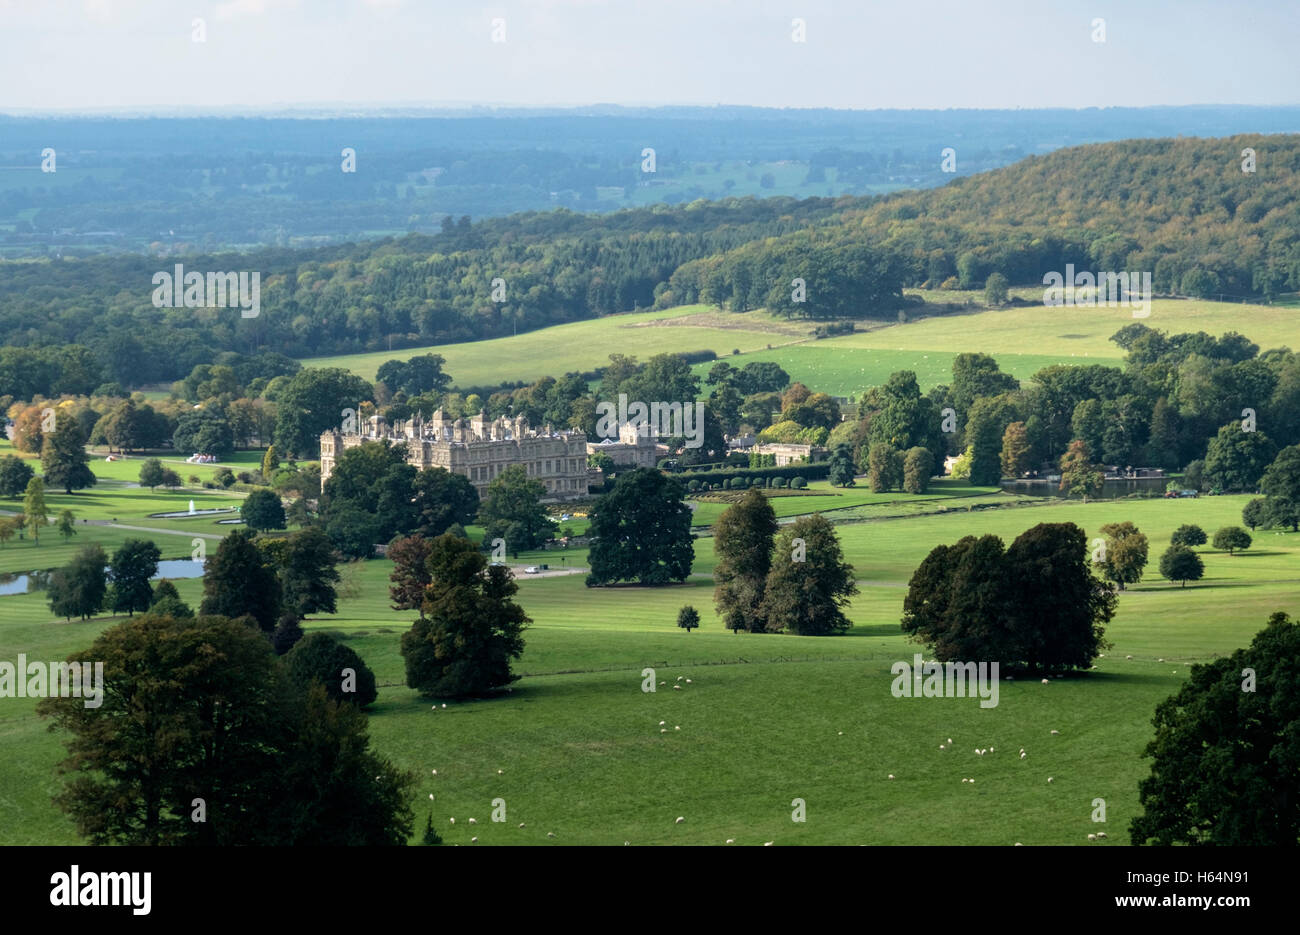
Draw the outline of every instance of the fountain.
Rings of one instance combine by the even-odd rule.
[[[195,511],[194,501],[190,499],[189,504],[189,509],[188,511],[190,515],[194,515]]]

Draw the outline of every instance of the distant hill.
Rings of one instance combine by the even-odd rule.
[[[976,289],[992,271],[1002,272],[1014,284],[1040,284],[1044,273],[1072,263],[1080,270],[1153,270],[1155,291],[1206,298],[1225,295],[1266,300],[1300,288],[1299,135],[1110,143],[1067,149],[930,190],[872,198],[738,199],[632,209],[599,216],[557,211],[445,225],[441,233],[306,250],[262,249],[244,253],[160,258],[115,257],[0,264],[0,327],[10,348],[0,352],[0,393],[87,392],[105,378],[133,386],[176,379],[224,352],[271,351],[297,358],[416,347],[504,336],[617,312],[701,303],[738,311],[762,307],[792,317],[892,320],[906,303],[903,288],[934,287],[950,277]],[[152,306],[152,275],[180,262],[190,271],[259,271],[262,309],[256,318],[242,318],[237,309],[160,309]],[[1241,172],[1241,150],[1256,150],[1256,172]],[[58,356],[68,343],[90,347],[93,355]],[[806,282],[807,302],[791,302],[794,279]]]

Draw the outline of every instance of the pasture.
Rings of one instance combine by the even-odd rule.
[[[693,577],[678,587],[585,589],[581,575],[521,580],[517,598],[533,620],[512,693],[497,699],[435,706],[405,687],[399,640],[411,617],[389,609],[385,559],[344,566],[339,613],[304,625],[340,633],[377,673],[381,695],[369,712],[375,747],[417,775],[417,835],[428,813],[447,843],[512,844],[764,844],[1086,844],[1087,833],[1107,830],[1106,846],[1127,844],[1127,822],[1138,809],[1136,784],[1149,767],[1140,757],[1155,706],[1186,678],[1188,665],[1246,645],[1272,611],[1300,606],[1300,535],[1257,532],[1252,549],[1234,557],[1202,546],[1207,578],[1182,590],[1160,579],[1154,569],[1174,527],[1190,522],[1212,530],[1238,521],[1244,496],[1191,500],[1039,501],[1014,509],[961,510],[838,525],[837,531],[861,588],[848,613],[856,625],[849,635],[823,638],[730,633],[722,630],[712,604],[713,540],[698,539]],[[1152,541],[1145,579],[1122,594],[1107,636],[1114,644],[1094,672],[1040,684],[1025,680],[1001,682],[998,707],[985,709],[974,699],[892,698],[890,665],[924,650],[902,638],[898,624],[909,575],[932,547],[968,535],[995,533],[1006,541],[1038,522],[1075,521],[1093,536],[1103,523],[1132,519]],[[0,843],[73,843],[76,835],[50,803],[63,748],[22,698],[0,700]],[[1,598],[0,659],[59,659],[84,648],[112,620],[53,621],[38,594]],[[675,627],[676,610],[689,602],[701,612],[701,629],[690,633]],[[201,583],[177,581],[182,598],[196,605]],[[1089,820],[1097,796],[1107,800],[1107,824]],[[507,802],[507,822],[491,823],[492,798]],[[642,668],[656,668],[656,692],[641,692]],[[790,820],[795,797],[807,802],[807,822]],[[988,494],[974,499],[1014,501],[1008,495]]]

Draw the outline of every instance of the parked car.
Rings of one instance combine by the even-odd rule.
[[[540,572],[539,566],[527,566],[524,570],[526,574],[536,574]]]

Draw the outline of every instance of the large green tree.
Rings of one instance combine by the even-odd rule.
[[[778,525],[771,502],[757,489],[749,488],[739,501],[725,510],[714,525],[714,550],[718,557],[714,572],[715,590],[715,604],[726,628],[736,631],[762,632],[765,628],[762,605]]]
[[[304,688],[286,674],[265,638],[237,621],[221,617],[183,619],[147,614],[105,630],[88,650],[71,657],[104,662],[103,706],[88,709],[81,698],[45,698],[37,712],[53,719],[52,727],[65,733],[69,755],[61,769],[71,777],[55,800],[83,837],[93,844],[160,845],[396,845],[405,843],[413,824],[408,800],[413,778],[370,750],[364,714],[329,700],[320,686]]]
[[[830,635],[846,631],[853,625],[843,611],[857,590],[852,565],[843,561],[842,549],[831,523],[820,514],[801,517],[783,531],[777,540],[771,568],[767,579],[761,612],[767,631],[804,635]]]
[[[274,442],[279,449],[301,459],[309,459],[319,456],[319,435],[328,429],[338,428],[344,420],[344,409],[350,409],[358,413],[361,402],[371,400],[373,387],[344,368],[306,368],[295,373],[279,391],[277,402],[277,420],[274,433]]]
[[[288,673],[302,683],[317,682],[321,684],[332,701],[349,703],[363,709],[374,702],[378,695],[374,673],[354,650],[325,633],[306,634],[283,658]]]
[[[223,537],[216,551],[205,562],[203,581],[203,596],[199,614],[238,618],[248,615],[254,618],[262,630],[269,633],[276,625],[281,604],[281,588],[277,573],[267,556],[254,542],[255,534],[250,530],[236,530]]]
[[[1135,583],[1140,580],[1148,559],[1148,539],[1131,521],[1101,525],[1100,531],[1105,536],[1103,557],[1099,563],[1104,578],[1115,583],[1120,590],[1125,590],[1127,584]]]
[[[69,620],[74,616],[88,620],[104,606],[106,590],[105,571],[107,556],[99,544],[90,544],[80,548],[69,565],[54,571],[51,576],[47,592],[48,603],[52,612]]]
[[[621,581],[632,581],[654,586],[683,581],[689,576],[694,554],[690,510],[683,500],[684,490],[680,482],[657,471],[641,468],[620,474],[612,491],[599,497],[590,512],[589,534],[593,540],[589,553],[590,573],[585,580],[588,587]]]
[[[1060,463],[1061,478],[1059,488],[1068,497],[1081,497],[1085,499],[1100,496],[1103,490],[1104,476],[1100,467],[1091,461],[1086,443],[1079,438],[1070,443],[1068,450],[1062,457]]]
[[[0,496],[15,498],[24,493],[27,485],[34,475],[34,471],[27,461],[14,455],[6,455],[0,458]]]
[[[110,598],[113,612],[127,611],[131,616],[137,611],[147,610],[152,602],[153,591],[150,581],[156,573],[161,554],[159,547],[148,539],[128,539],[113,554],[109,570],[111,585]]]
[[[510,663],[521,656],[524,644],[522,633],[530,619],[513,599],[518,587],[507,567],[489,564],[483,553],[469,540],[446,532],[432,541],[427,566],[431,582],[426,590],[422,616],[401,639],[401,651],[406,663],[406,684],[427,697],[456,697],[484,695],[503,688],[520,677],[511,672]]]
[[[938,660],[996,660],[1004,667],[1025,667],[1032,670],[1087,667],[1105,646],[1104,626],[1114,616],[1115,589],[1091,574],[1085,531],[1070,523],[1042,524],[1025,530],[1005,551],[997,536],[966,537],[954,545],[935,547],[914,573],[904,603],[903,632],[932,647]]]
[[[1220,428],[1215,438],[1210,441],[1205,458],[1204,477],[1209,483],[1226,491],[1255,491],[1264,472],[1277,455],[1276,445],[1261,431],[1244,432],[1240,422],[1234,421]]]
[[[1173,544],[1166,549],[1160,558],[1159,569],[1161,576],[1171,581],[1179,581],[1184,589],[1188,580],[1198,580],[1203,576],[1204,566],[1200,557],[1188,546]]]
[[[241,504],[240,515],[244,523],[248,528],[258,532],[285,528],[286,522],[285,512],[280,496],[269,489],[261,488],[250,493]]]
[[[414,504],[417,524],[415,528],[421,535],[430,538],[440,535],[455,525],[465,526],[473,522],[480,505],[479,495],[468,478],[440,467],[425,467],[417,473],[413,482]]]
[[[1157,705],[1154,718],[1155,734],[1143,754],[1152,760],[1150,775],[1139,782],[1139,799],[1144,812],[1130,822],[1131,843],[1163,845],[1296,846],[1300,841],[1300,788],[1295,781],[1300,755],[1300,691],[1300,624],[1278,611],[1247,648],[1207,664],[1196,664],[1176,694]]]
[[[529,477],[523,465],[510,465],[489,483],[487,493],[479,507],[478,518],[485,531],[485,539],[505,538],[508,549],[514,552],[536,548],[554,535],[555,526],[541,500],[546,494],[546,488],[542,483]]]
[[[97,480],[89,465],[89,458],[85,451],[86,435],[76,418],[72,414],[60,411],[56,416],[55,431],[43,437],[41,458],[45,485],[52,487],[62,487],[68,495],[75,490],[93,486]]]
[[[299,619],[313,613],[335,613],[337,597],[335,587],[340,578],[336,565],[339,557],[328,534],[321,527],[311,526],[288,535],[278,570],[281,585],[282,607]]]

